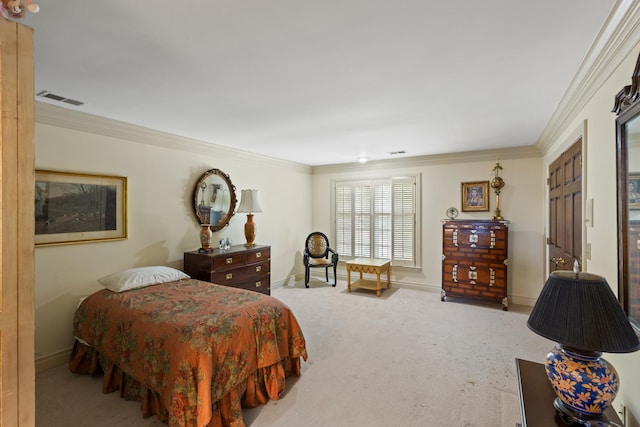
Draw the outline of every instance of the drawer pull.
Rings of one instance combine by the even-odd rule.
[[[228,265],[233,263],[233,258],[229,257],[230,258],[226,258],[226,264]]]
[[[256,258],[261,258],[261,252],[256,252]]]
[[[233,278],[233,274],[231,273],[227,273],[226,276],[226,280],[231,280]]]
[[[259,281],[255,282],[256,289],[257,288],[261,286],[261,281]]]
[[[261,272],[261,266],[256,266],[256,272]]]

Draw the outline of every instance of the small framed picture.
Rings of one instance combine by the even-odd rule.
[[[640,210],[640,173],[636,172],[634,173],[629,173],[628,184],[629,193],[628,196],[628,208],[631,210]]]
[[[40,170],[36,170],[35,177],[35,245],[40,246],[70,244],[127,239],[127,178],[118,176],[96,175]]]
[[[477,181],[473,182],[461,182],[461,204],[463,212],[476,211],[489,211],[489,181]]]

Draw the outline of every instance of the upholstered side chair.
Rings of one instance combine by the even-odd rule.
[[[336,273],[339,256],[330,246],[327,236],[321,232],[313,232],[306,237],[303,259],[305,270],[305,287],[309,287],[308,283],[310,278],[310,269],[318,267],[325,269],[325,279],[329,283],[328,272],[329,268],[333,266],[334,280],[332,286],[336,287],[337,281]]]

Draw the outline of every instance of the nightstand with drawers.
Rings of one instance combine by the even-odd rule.
[[[258,245],[247,247],[243,245],[236,245],[226,250],[216,249],[207,253],[195,251],[184,252],[184,272],[193,278],[221,285],[250,290],[270,295],[270,246]]]

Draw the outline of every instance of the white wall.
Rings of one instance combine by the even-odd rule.
[[[616,147],[615,115],[612,111],[615,95],[626,85],[631,84],[631,78],[640,49],[638,44],[594,93],[586,104],[556,137],[541,142],[547,146],[542,167],[545,172],[551,162],[575,140],[575,136],[582,131],[584,135],[583,156],[585,171],[586,191],[583,200],[594,199],[593,226],[586,227],[586,243],[591,244],[591,257],[586,262],[586,271],[604,276],[617,295],[617,278],[618,271],[617,244]],[[631,416],[640,421],[640,352],[630,354],[614,355],[605,355],[618,371],[621,378],[621,390],[614,405],[626,405]]]
[[[276,285],[303,271],[301,256],[305,238],[311,228],[311,167],[257,156],[151,131],[39,104],[36,109],[36,168],[86,173],[124,176],[128,177],[128,240],[45,247],[38,247],[35,252],[36,268],[35,298],[36,308],[36,363],[40,368],[60,362],[72,344],[72,315],[79,298],[101,288],[95,280],[105,275],[126,268],[151,265],[168,265],[182,269],[183,253],[200,247],[198,226],[192,212],[192,192],[198,177],[208,169],[217,168],[228,174],[240,198],[240,189],[255,188],[259,190],[263,213],[255,214],[257,243],[272,245],[271,284]],[[214,242],[221,236],[230,236],[235,244],[245,242],[243,226],[246,221],[246,214],[236,214],[228,227],[214,234]],[[181,149],[165,148],[168,143],[174,144]],[[62,123],[58,127],[50,123]]]
[[[510,303],[533,305],[544,283],[543,270],[543,251],[544,247],[543,224],[543,205],[544,189],[540,187],[542,158],[537,150],[526,148],[407,159],[399,161],[313,168],[313,228],[331,234],[330,201],[332,180],[362,179],[420,173],[421,177],[422,201],[421,232],[421,268],[417,270],[397,267],[392,269],[392,282],[418,288],[441,289],[442,264],[442,220],[448,207],[456,207],[460,212],[458,219],[491,219],[495,207],[495,194],[491,191],[489,212],[462,212],[461,205],[461,182],[491,180],[493,168],[498,158],[504,169],[501,175],[506,183],[500,198],[500,207],[503,217],[510,222],[509,241],[508,294]]]

